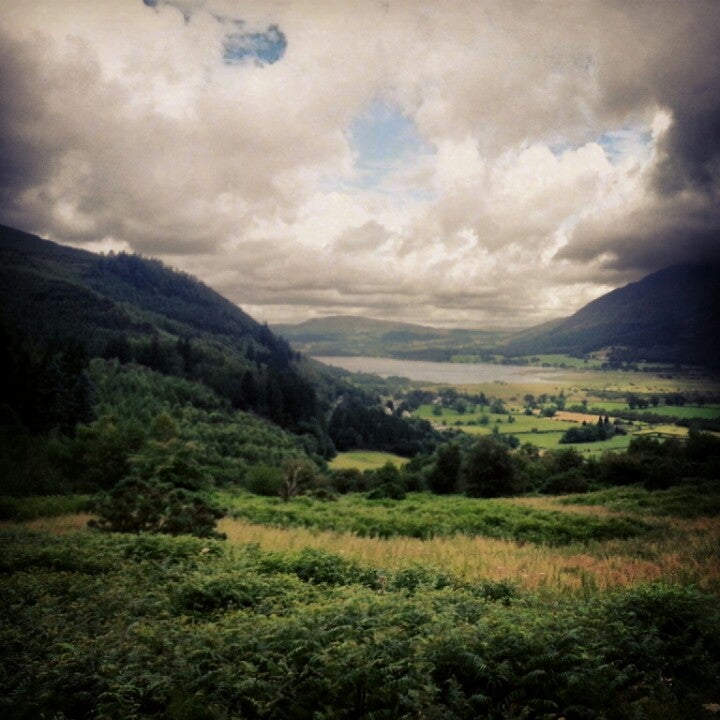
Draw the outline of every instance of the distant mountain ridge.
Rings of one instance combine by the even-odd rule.
[[[307,353],[315,355],[367,355],[445,361],[464,356],[489,359],[498,354],[510,356],[562,353],[579,356],[604,351],[613,357],[629,361],[647,360],[653,362],[697,364],[714,367],[720,365],[720,266],[709,264],[681,264],[662,269],[638,281],[612,291],[588,304],[569,317],[556,319],[521,331],[506,332],[440,328],[355,316],[334,316],[313,319],[294,325],[278,325],[273,328]]]
[[[507,335],[501,332],[478,330],[441,328],[405,322],[398,322],[352,315],[315,318],[296,324],[274,324],[273,329],[304,352],[315,356],[350,355],[384,356],[405,359],[421,359],[446,361],[468,349],[491,345]]]

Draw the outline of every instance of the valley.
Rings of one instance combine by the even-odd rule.
[[[371,355],[387,345],[359,342],[385,325],[334,320],[364,354],[313,358],[188,275],[136,255],[92,255],[5,228],[2,232],[2,371],[8,380],[0,402],[0,586],[4,599],[0,632],[6,654],[0,665],[4,716],[78,719],[97,717],[192,719],[487,718],[705,717],[720,693],[717,613],[720,534],[720,382],[712,366],[647,363],[626,349],[614,359],[553,354],[510,357],[497,352],[500,335],[461,336],[424,329],[433,354],[456,362]],[[398,349],[415,329],[391,330]],[[496,349],[482,362],[459,362],[484,358],[474,341]]]

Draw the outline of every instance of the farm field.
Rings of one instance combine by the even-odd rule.
[[[430,420],[439,427],[445,427],[457,430],[473,435],[491,435],[496,427],[502,433],[515,435],[521,443],[529,443],[541,449],[557,449],[573,447],[584,455],[594,455],[607,450],[625,450],[629,445],[632,435],[619,435],[604,441],[589,443],[561,444],[560,440],[565,430],[577,426],[577,422],[556,418],[548,418],[537,415],[530,416],[515,412],[504,415],[485,414],[489,422],[485,425],[467,423],[478,423],[482,413],[478,411],[461,414],[452,409],[444,408],[440,417],[433,415],[431,405],[422,405],[417,412],[417,416]],[[597,416],[588,414],[587,421],[593,423],[597,420]],[[638,429],[646,426],[636,423]],[[686,434],[686,429],[676,428]],[[508,417],[512,417],[513,422],[508,422]]]
[[[654,393],[662,400],[663,393],[716,393],[718,389],[717,381],[692,376],[618,371],[588,370],[579,373],[569,369],[557,377],[558,384],[551,389],[546,385],[501,382],[456,388],[461,392],[472,395],[482,392],[488,397],[501,399],[508,411],[504,414],[491,414],[488,408],[466,403],[466,410],[463,414],[452,407],[443,407],[439,416],[435,405],[427,403],[417,408],[412,415],[432,422],[437,427],[459,430],[471,435],[487,435],[496,429],[502,433],[516,436],[521,443],[529,443],[543,450],[552,450],[573,447],[585,457],[595,457],[606,451],[623,451],[628,447],[633,436],[640,435],[663,438],[687,436],[688,429],[670,424],[673,418],[684,420],[711,420],[720,417],[720,404],[669,406],[661,403],[636,412],[645,412],[668,418],[669,422],[655,425],[636,421],[626,428],[627,433],[603,441],[566,444],[559,443],[563,432],[584,419],[589,424],[594,424],[599,416],[631,411],[626,399],[608,400],[601,396],[606,393],[629,395],[635,394],[648,398]],[[524,414],[523,398],[528,394],[548,397],[562,392],[567,406],[584,405],[589,409],[586,414],[558,412],[555,417],[547,418],[537,414],[529,416]],[[546,361],[560,361],[561,356],[547,356]]]
[[[332,469],[338,469],[355,468],[361,471],[377,469],[390,462],[398,467],[402,467],[407,461],[407,459],[391,453],[376,451],[349,451],[339,453],[330,461],[329,466]]]
[[[720,417],[720,406],[716,405],[695,406],[693,405],[675,406],[659,405],[655,407],[651,405],[644,409],[637,408],[633,410],[629,406],[626,401],[597,400],[592,403],[592,407],[610,413],[621,411],[626,412],[634,411],[640,413],[646,412],[651,414],[684,419],[691,419],[695,418],[706,419],[714,419]]]
[[[285,503],[239,495],[222,496],[236,516],[221,520],[226,542],[199,538],[101,533],[87,529],[88,514],[62,514],[70,505],[39,499],[22,513],[26,520],[0,523],[0,587],[3,591],[0,674],[5,717],[159,717],[175,719],[232,717],[322,720],[379,717],[489,718],[610,717],[626,720],[638,717],[708,718],[720,691],[720,629],[716,623],[720,580],[720,503],[716,487],[687,487],[652,493],[638,488],[618,488],[582,496],[479,500],[411,494],[403,502],[371,501],[358,494],[331,502],[298,498]],[[351,526],[352,516],[364,522],[368,535]],[[412,516],[427,529],[419,538]],[[34,512],[59,516],[28,519]]]

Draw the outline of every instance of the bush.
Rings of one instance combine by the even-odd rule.
[[[406,496],[406,492],[403,486],[398,482],[387,482],[378,486],[369,492],[366,497],[370,500],[384,499],[399,500],[404,500]]]
[[[215,531],[216,521],[225,514],[200,495],[182,488],[175,488],[171,485],[134,478],[128,478],[120,482],[108,493],[99,496],[95,499],[93,509],[99,515],[99,519],[90,521],[89,526],[105,531],[131,533],[149,532],[175,535],[190,534],[202,537],[225,537]]]
[[[334,469],[330,471],[329,480],[331,486],[338,492],[342,494],[358,492],[366,492],[370,486],[369,476],[365,475],[356,468],[344,468],[342,469]]]
[[[263,464],[259,464],[250,468],[244,482],[245,488],[253,494],[270,497],[275,496],[279,496],[283,481],[283,471],[279,468]]]
[[[564,472],[558,473],[548,478],[541,490],[543,493],[550,494],[584,493],[588,491],[588,480],[581,472],[576,469],[571,469]]]

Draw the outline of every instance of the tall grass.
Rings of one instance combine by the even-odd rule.
[[[56,496],[33,496],[20,498],[7,496],[0,496],[0,520],[8,520],[23,521],[46,517],[53,517],[86,511],[90,501],[90,495],[58,495]]]
[[[698,521],[693,524],[680,523],[671,525],[665,538],[651,541],[640,539],[597,542],[585,547],[571,546],[562,548],[466,535],[425,540],[403,537],[387,539],[362,537],[353,534],[302,528],[279,528],[254,524],[244,520],[227,518],[219,522],[219,529],[226,533],[231,543],[253,543],[265,550],[296,551],[306,547],[332,552],[376,567],[394,570],[416,565],[439,568],[468,582],[512,580],[527,590],[582,592],[632,586],[653,581],[681,584],[689,583],[709,588],[720,589],[720,521]]]

